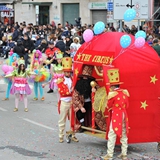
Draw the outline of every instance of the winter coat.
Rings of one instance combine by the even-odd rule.
[[[18,45],[13,48],[13,52],[18,54],[20,58],[23,57],[24,59],[25,51],[24,46],[21,44],[16,44]]]
[[[33,41],[29,38],[30,39],[24,40],[23,39],[23,44],[24,48],[28,49],[28,51],[26,51],[27,54],[30,49],[31,53],[34,49],[35,48],[34,45]]]

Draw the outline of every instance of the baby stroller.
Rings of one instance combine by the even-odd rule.
[[[15,42],[10,40],[9,40],[7,44],[7,46],[3,46],[3,53],[4,59],[7,59],[10,51],[11,51],[11,48],[12,50],[15,46]]]

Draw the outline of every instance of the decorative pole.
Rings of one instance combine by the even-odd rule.
[[[90,84],[92,88],[91,100],[92,102],[92,129],[95,129],[95,116],[94,105],[93,107],[95,93],[93,90],[97,84],[95,81],[92,81]],[[93,134],[96,132],[92,131],[92,135]]]

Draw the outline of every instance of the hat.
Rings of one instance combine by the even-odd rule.
[[[153,39],[153,36],[151,35],[149,35],[147,39],[148,40]]]
[[[70,39],[70,36],[68,35],[65,37]]]
[[[53,44],[54,46],[54,41],[49,41],[48,44],[52,45]]]
[[[158,43],[158,39],[154,39],[153,42],[154,43]]]
[[[21,58],[18,62],[18,66],[22,64],[25,65],[25,61],[22,59]]]
[[[77,77],[84,77],[85,76],[91,79],[95,79],[93,76],[92,78],[93,66],[89,65],[84,65],[82,72],[82,74]]]
[[[80,41],[79,37],[75,37],[74,36],[73,41],[76,40],[79,42],[80,42]]]
[[[61,51],[57,51],[59,52],[56,54],[56,59],[62,59],[63,57],[63,53]]]
[[[120,82],[119,73],[119,69],[117,68],[111,68],[113,69],[109,69],[107,70],[107,74],[109,81],[110,82],[105,84],[107,85],[114,85],[123,84],[123,82]]]
[[[70,71],[71,73],[72,69],[72,58],[70,57],[63,57],[62,62],[63,70],[64,72],[67,71],[65,72]]]

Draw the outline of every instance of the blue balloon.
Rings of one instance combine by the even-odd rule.
[[[136,11],[135,10],[130,8],[131,9],[127,9],[124,14],[124,20],[128,22],[132,21],[136,16]]]
[[[100,34],[104,31],[105,27],[105,24],[102,22],[100,21],[96,23],[94,27],[94,33],[96,34]]]
[[[146,36],[146,33],[143,31],[138,31],[135,35],[135,39],[140,38],[138,37],[143,37],[145,40]]]
[[[123,35],[120,39],[120,44],[122,48],[127,48],[131,43],[131,37],[128,35]]]

